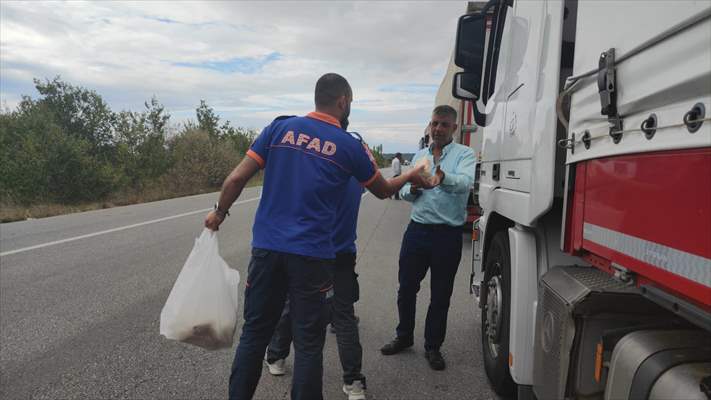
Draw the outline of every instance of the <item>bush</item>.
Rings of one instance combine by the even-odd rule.
[[[34,102],[26,97],[16,111],[2,114],[0,121],[0,142],[2,146],[0,161],[0,188],[4,202],[68,202],[97,200],[105,196],[115,189],[120,177],[106,158],[93,152],[96,147],[85,137],[67,134],[57,122],[55,114],[48,104],[41,102]]]
[[[173,161],[169,174],[174,178],[175,189],[181,193],[185,192],[190,188],[202,189],[213,188],[219,188],[224,180],[241,159],[244,153],[237,153],[231,145],[229,139],[220,139],[212,137],[209,133],[198,128],[188,128],[170,141],[169,146]]]

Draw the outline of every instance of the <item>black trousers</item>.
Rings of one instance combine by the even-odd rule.
[[[322,400],[322,353],[325,340],[326,327],[330,318],[331,300],[333,296],[333,260],[328,260],[253,248],[246,283],[244,309],[244,323],[240,340],[236,350],[229,382],[229,400],[248,400],[252,398],[260,378],[265,350],[281,316],[287,297],[289,301],[289,310],[295,350],[294,373],[292,381],[291,400]]]
[[[332,323],[335,329],[339,356],[343,371],[343,379],[345,384],[352,384],[354,380],[364,381],[365,377],[361,374],[362,362],[362,349],[359,338],[358,321],[354,312],[354,304],[359,298],[359,285],[357,279],[357,275],[354,270],[356,263],[356,253],[338,253],[336,258],[334,269],[334,295],[332,299]],[[282,313],[281,318],[267,350],[267,361],[271,363],[288,357],[292,340],[291,319],[288,301]]]
[[[396,329],[397,336],[404,339],[412,339],[415,325],[416,302],[421,283],[429,268],[431,275],[431,298],[425,324],[425,350],[439,349],[445,338],[448,312],[454,281],[461,257],[462,245],[462,226],[433,225],[423,224],[411,221],[404,235],[401,248],[399,263],[399,286],[397,298],[399,317],[399,324]]]

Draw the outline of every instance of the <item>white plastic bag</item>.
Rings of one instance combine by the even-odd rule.
[[[240,279],[239,272],[230,268],[219,254],[216,233],[206,228],[198,238],[175,283],[162,310],[160,320],[160,333],[167,338],[196,345],[210,350],[231,347],[236,325],[238,301],[238,286]]]

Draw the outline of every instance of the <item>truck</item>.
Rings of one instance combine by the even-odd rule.
[[[711,117],[711,4],[707,1],[660,1],[494,0],[471,8],[459,18],[452,62],[459,68],[451,77],[451,96],[470,105],[473,119],[481,135],[477,196],[482,215],[473,224],[471,291],[481,315],[481,347],[486,373],[494,390],[501,395],[517,394],[519,398],[564,399],[711,399]]]

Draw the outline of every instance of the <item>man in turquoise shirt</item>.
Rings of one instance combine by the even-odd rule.
[[[466,207],[469,191],[474,182],[476,156],[471,148],[453,142],[453,133],[457,130],[456,112],[452,107],[444,105],[434,108],[430,125],[432,144],[416,153],[413,159],[413,165],[424,158],[429,159],[432,177],[430,182],[436,186],[431,189],[423,190],[408,183],[399,191],[402,198],[413,203],[410,223],[404,235],[399,260],[399,286],[397,299],[399,315],[399,324],[396,329],[396,338],[381,348],[382,355],[395,354],[414,345],[416,298],[422,280],[430,268],[431,275],[431,299],[425,323],[425,355],[432,369],[441,370],[446,367],[440,349],[445,337],[448,311],[455,277],[461,257],[462,241],[462,226],[466,221]]]

